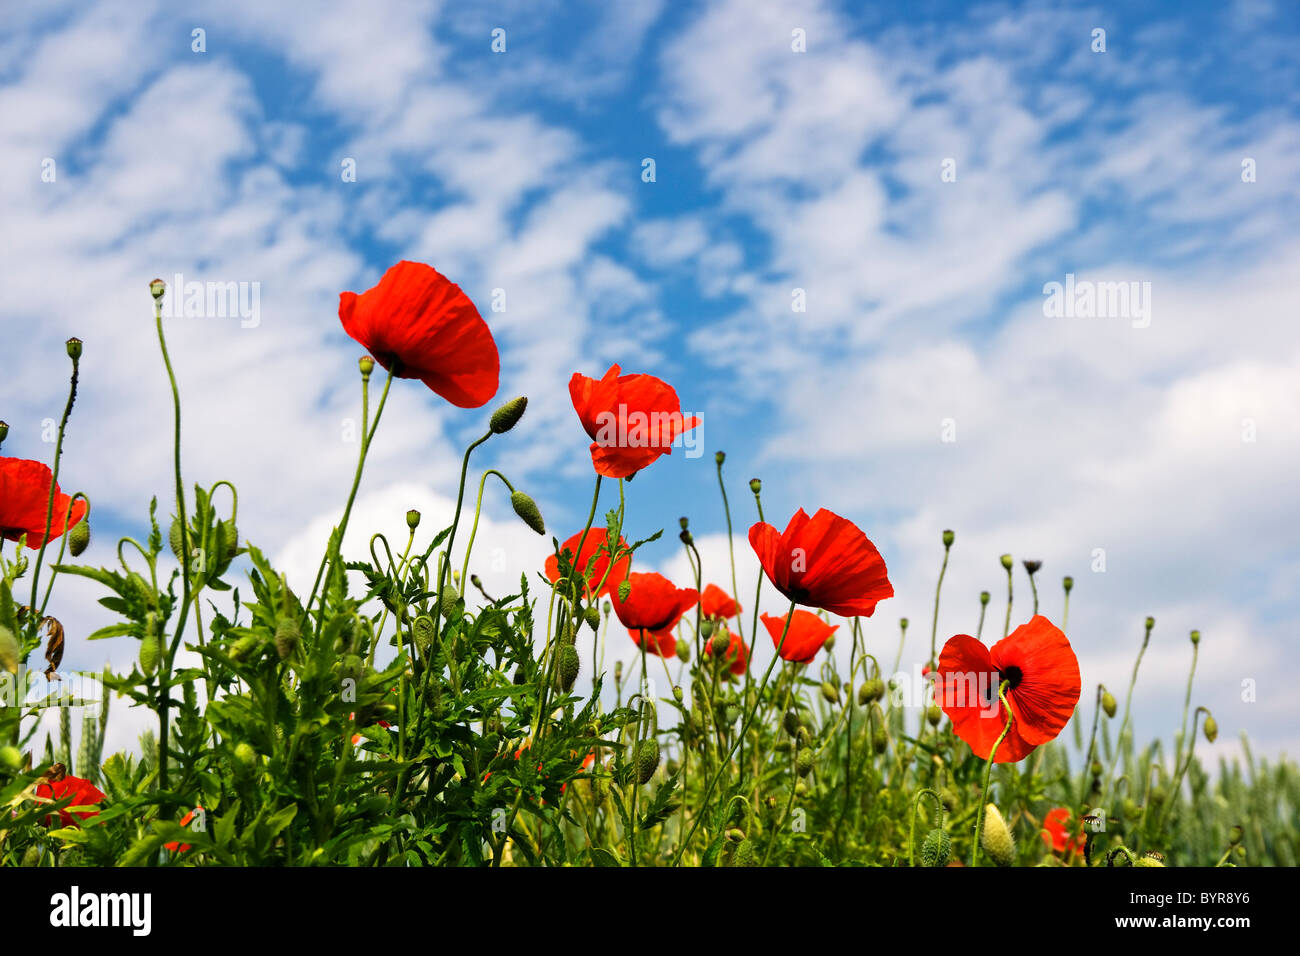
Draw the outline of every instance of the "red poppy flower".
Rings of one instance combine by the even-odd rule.
[[[365,347],[384,368],[391,370],[397,377],[420,379],[432,390],[459,408],[475,408],[484,405],[496,394],[499,380],[499,357],[496,343],[475,306],[459,287],[426,264],[402,261],[388,269],[378,284],[363,294],[344,292],[340,294],[339,316],[346,333]]]
[[[740,612],[741,608],[737,601],[719,587],[713,584],[708,584],[701,595],[701,611],[704,617],[723,620],[732,618]]]
[[[725,652],[725,659],[731,662],[728,670],[735,675],[743,675],[747,669],[749,650],[741,638],[728,630],[723,631],[730,639]],[[708,656],[713,656],[713,641],[719,633],[715,631],[713,636],[704,644],[704,653]]]
[[[173,852],[187,852],[193,847],[189,844],[177,842],[169,842],[164,844],[165,848]],[[190,825],[194,818],[195,814],[203,812],[203,808],[200,806],[186,813],[179,822],[180,826],[185,827]]]
[[[1071,819],[1070,811],[1066,808],[1059,807],[1051,810],[1045,816],[1040,834],[1048,848],[1058,853],[1062,853],[1069,849],[1071,854],[1083,852],[1086,842],[1086,836],[1081,833],[1072,833],[1068,825]]]
[[[620,375],[621,367],[613,364],[602,379],[595,380],[575,372],[569,386],[572,402],[584,429],[593,440],[590,449],[595,470],[600,475],[612,478],[625,478],[648,466],[662,455],[671,453],[671,446],[677,437],[700,423],[698,417],[683,417],[677,394],[671,386],[656,377],[646,374]]]
[[[563,543],[560,550],[569,552],[573,565],[580,573],[584,573],[589,597],[591,588],[603,582],[598,595],[606,595],[628,576],[631,560],[630,554],[621,557],[606,577],[606,571],[610,563],[610,553],[606,547],[607,533],[605,528],[589,528],[584,541],[582,532],[576,533]],[[560,580],[559,564],[556,556],[552,554],[545,560],[545,572],[549,580],[554,583]],[[620,537],[619,546],[626,549],[627,541]],[[579,554],[579,542],[583,545]],[[587,571],[589,563],[592,567]]]
[[[791,519],[784,532],[762,522],[752,525],[748,537],[768,578],[779,591],[794,602],[844,616],[871,616],[878,602],[894,595],[885,563],[875,546],[854,523],[825,509],[818,510],[811,520],[801,508]]]
[[[839,625],[830,625],[815,614],[802,609],[795,609],[792,614],[783,644],[782,639],[786,618],[763,614],[760,618],[770,633],[775,647],[780,648],[780,656],[785,660],[796,663],[810,663],[832,633],[837,630]]]
[[[23,459],[0,457],[0,538],[16,541],[26,533],[26,546],[34,550],[39,549],[45,540],[46,521],[50,489],[53,476],[49,467],[40,462]],[[71,496],[63,494],[56,484],[50,524],[49,540],[54,540],[85,517],[87,506],[84,500],[78,499],[73,506]]]
[[[84,820],[97,815],[98,811],[92,810],[76,810],[71,808],[94,806],[107,796],[87,780],[69,775],[64,775],[57,779],[44,781],[35,788],[35,795],[41,798],[58,801],[71,797],[71,803],[59,811],[61,826],[66,827],[79,825],[78,820]]]
[[[698,600],[698,592],[693,589],[679,589],[659,573],[632,573],[629,578],[630,586],[626,600],[621,599],[617,587],[610,590],[610,599],[615,613],[637,643],[650,652],[666,657],[675,653],[676,641],[671,632],[686,611],[695,606]]]
[[[1015,720],[994,758],[996,762],[1015,762],[1058,735],[1072,715],[1080,695],[1081,681],[1077,659],[1065,635],[1044,616],[1038,615],[990,648],[969,635],[956,635],[945,644],[936,669],[935,698],[952,723],[954,731],[982,759],[987,759],[1007,722],[1007,711],[998,699],[998,689],[1004,679],[1009,685],[1006,696]]]

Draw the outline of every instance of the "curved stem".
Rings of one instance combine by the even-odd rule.
[[[971,864],[972,868],[977,865],[982,833],[992,769],[998,749],[1010,730],[1014,721],[1014,715],[1006,700],[1005,691],[1009,685],[1009,681],[1003,681],[999,687],[998,696],[1008,715],[1007,723],[998,738],[987,759],[981,794],[981,800],[976,813],[976,832],[972,851]]]

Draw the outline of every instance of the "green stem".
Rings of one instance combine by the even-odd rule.
[[[1005,691],[1009,685],[1009,681],[1003,681],[999,687],[998,695],[1003,707],[1007,709],[1008,719],[1006,725],[997,740],[987,760],[981,793],[981,800],[976,813],[976,830],[972,851],[971,864],[973,868],[977,865],[985,814],[985,806],[988,802],[988,794],[992,770],[998,749],[1010,730],[1014,721],[1014,715],[1005,698]]]

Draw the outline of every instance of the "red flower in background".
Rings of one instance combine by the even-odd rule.
[[[16,541],[26,533],[28,549],[39,549],[46,539],[45,532],[50,489],[53,476],[49,467],[40,462],[23,459],[0,457],[0,538]],[[73,506],[71,497],[65,494],[55,485],[53,509],[50,519],[49,540],[56,539],[84,518],[87,510],[86,501],[78,499]]]
[[[747,669],[749,650],[741,638],[728,630],[722,630],[723,634],[730,638],[723,657],[730,662],[729,672],[735,675],[743,675]],[[704,652],[707,656],[714,656],[713,641],[719,636],[716,630],[709,641],[705,643]]]
[[[832,633],[837,630],[839,625],[830,625],[814,613],[801,609],[796,609],[792,613],[788,630],[782,644],[782,635],[786,625],[786,618],[763,614],[760,618],[772,637],[774,647],[780,648],[780,656],[785,660],[796,663],[810,663]]]
[[[701,595],[701,611],[704,617],[726,620],[736,616],[741,609],[737,601],[719,587],[713,584],[708,584]]]
[[[607,542],[607,531],[602,528],[592,528],[587,531],[584,541],[582,532],[578,532],[563,543],[560,552],[569,551],[574,568],[585,576],[589,596],[592,588],[604,580],[604,584],[600,588],[599,595],[606,595],[628,576],[631,560],[630,554],[621,557],[607,576],[605,572],[611,562],[608,549],[602,551]],[[545,572],[549,580],[554,583],[560,580],[559,562],[555,555],[549,555],[545,562]],[[627,541],[620,537],[619,546],[626,549]],[[590,572],[585,571],[594,556],[595,560]],[[583,545],[579,554],[579,542]]]
[[[678,395],[670,385],[649,374],[620,375],[621,367],[614,364],[600,380],[574,373],[569,384],[572,403],[585,431],[593,441],[590,449],[596,474],[612,478],[628,478],[671,451],[671,445],[678,436],[699,424],[699,418],[682,416]]]
[[[680,589],[659,573],[646,573],[632,573],[629,578],[630,586],[625,600],[620,597],[618,586],[612,589],[609,596],[615,613],[637,643],[650,652],[666,657],[675,653],[676,641],[671,631],[686,612],[698,602],[698,592],[693,589]]]
[[[1048,848],[1058,853],[1070,850],[1070,855],[1083,852],[1086,842],[1086,836],[1081,833],[1071,833],[1069,826],[1071,814],[1067,808],[1059,807],[1051,810],[1045,816],[1040,834]]]
[[[339,316],[346,333],[365,347],[383,367],[399,377],[421,379],[431,390],[460,408],[482,407],[496,394],[499,380],[499,354],[492,334],[472,302],[457,285],[426,264],[402,261],[388,269],[378,284],[364,293],[343,292],[340,296]]]
[[[872,615],[878,602],[894,595],[884,560],[867,536],[852,522],[822,508],[810,519],[801,508],[791,519],[784,532],[760,521],[749,530],[749,540],[768,578],[779,591],[793,602],[848,617]]]
[[[956,635],[945,644],[938,663],[934,691],[937,702],[953,723],[953,730],[982,759],[987,759],[1007,723],[1006,709],[998,699],[998,689],[1004,680],[1010,684],[1005,694],[1015,720],[993,759],[997,762],[1015,762],[1058,735],[1072,715],[1080,695],[1081,681],[1077,659],[1065,635],[1044,616],[1038,615],[990,648],[968,635]]]
[[[173,852],[187,852],[193,847],[189,844],[181,843],[177,841],[165,843],[164,847]],[[193,820],[196,813],[202,813],[204,809],[200,806],[186,813],[179,822],[179,825],[183,827],[189,826]]]
[[[61,770],[37,786],[34,792],[37,797],[57,801],[71,798],[71,803],[59,811],[61,826],[66,827],[79,825],[78,821],[87,819],[96,815],[99,811],[91,810],[75,810],[70,808],[94,806],[107,796],[87,780],[62,773]]]

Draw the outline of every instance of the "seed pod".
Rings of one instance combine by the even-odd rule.
[[[636,765],[637,777],[640,784],[646,784],[652,779],[659,765],[660,759],[660,749],[657,739],[651,738],[640,742],[636,751]]]
[[[1014,841],[1004,819],[994,804],[988,803],[985,808],[984,824],[981,839],[981,845],[998,866],[1009,866],[1014,864],[1016,858]]]
[[[932,727],[938,727],[942,719],[943,713],[940,707],[936,704],[931,704],[927,710],[927,719]]]
[[[794,790],[796,797],[801,799],[807,796],[809,789],[807,784],[801,779],[796,782]]]
[[[1239,844],[1244,834],[1243,828],[1239,825],[1234,825],[1229,832],[1229,841],[1230,845],[1235,846]]]
[[[1115,698],[1109,691],[1105,691],[1102,696],[1102,708],[1108,718],[1114,718],[1117,710],[1117,704]]]
[[[563,644],[558,648],[557,665],[557,681],[560,689],[567,693],[571,690],[580,670],[580,659],[576,647],[570,644]]]
[[[297,647],[301,638],[301,628],[296,618],[284,618],[278,623],[274,639],[276,651],[281,660],[287,659]]]
[[[922,846],[922,864],[926,867],[945,867],[951,854],[951,840],[947,832],[939,828],[933,828],[927,835]]]
[[[139,651],[139,663],[143,674],[147,677],[153,676],[157,671],[162,654],[161,639],[155,616],[152,612],[147,615],[145,626],[145,631]]]
[[[821,685],[821,693],[823,697],[828,703],[837,704],[840,699],[840,695],[839,688],[834,684],[828,681],[824,681]]]
[[[805,777],[812,771],[815,759],[813,750],[806,748],[800,750],[796,758],[796,773],[801,777]]]
[[[83,519],[74,526],[68,534],[69,550],[73,557],[78,557],[87,549],[90,539],[90,530],[88,522]]]
[[[1205,736],[1208,742],[1213,743],[1217,737],[1217,723],[1212,716],[1206,718],[1203,729]]]
[[[713,634],[714,626],[711,620],[707,618],[701,621],[699,629],[702,637],[707,640]]]
[[[878,725],[873,731],[871,740],[873,752],[877,754],[884,752],[887,746],[888,740],[888,735],[884,727]]]

